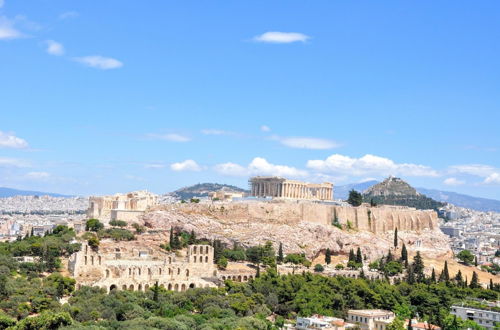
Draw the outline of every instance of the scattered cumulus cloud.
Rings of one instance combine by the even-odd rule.
[[[15,136],[14,134],[0,131],[0,148],[12,148],[19,149],[26,148],[29,146],[28,145],[27,141],[21,138]]]
[[[265,175],[277,176],[292,177],[307,177],[309,172],[285,165],[277,165],[270,163],[265,159],[260,157],[255,157],[249,165],[245,167],[238,164],[229,162],[227,163],[217,164],[214,168],[217,172],[224,175],[235,176],[242,176]]]
[[[270,31],[254,37],[254,41],[268,43],[277,43],[281,44],[285,43],[302,42],[306,42],[310,37],[302,33],[290,32],[276,32]]]
[[[53,40],[47,40],[46,42],[47,48],[46,50],[48,54],[57,56],[61,56],[64,55],[65,51],[64,46],[60,43],[57,42]]]
[[[170,134],[148,134],[148,137],[153,139],[169,141],[174,142],[188,142],[192,140],[188,137],[180,134],[172,133],[168,133]]]
[[[320,150],[324,150],[336,148],[340,146],[337,142],[327,139],[316,138],[308,137],[281,137],[275,136],[271,138],[278,141],[282,144],[288,147],[295,148],[305,149]]]
[[[500,184],[500,173],[495,172],[487,176],[484,181],[485,184]]]
[[[93,56],[76,57],[74,60],[85,65],[89,67],[95,68],[103,70],[107,70],[120,68],[124,65],[123,64],[122,62],[116,59],[108,57],[98,56],[100,55],[97,55]]]
[[[69,11],[62,13],[59,15],[59,19],[63,20],[68,19],[75,18],[79,16],[78,12],[74,11]]]
[[[260,128],[261,131],[264,132],[270,132],[271,130],[271,128],[270,127],[266,125],[262,125]]]
[[[201,171],[202,167],[193,160],[189,159],[186,160],[181,162],[173,163],[170,166],[171,170],[176,171]]]
[[[23,37],[23,34],[18,30],[14,27],[14,22],[10,20],[6,17],[2,16],[1,18],[0,16],[0,40],[6,40],[15,39]]]
[[[28,167],[29,165],[26,161],[18,159],[12,158],[0,157],[0,167],[18,167],[16,168]]]
[[[487,177],[492,174],[495,173],[495,168],[491,166],[487,165],[477,164],[470,164],[466,165],[460,165],[450,166],[449,171],[450,169],[450,173],[454,173],[467,174],[482,177]]]
[[[451,177],[450,178],[446,178],[443,182],[445,185],[452,186],[457,186],[465,184],[465,181],[457,179],[458,178]]]
[[[342,174],[353,176],[387,176],[392,175],[433,177],[440,176],[437,171],[427,166],[414,164],[404,163],[399,164],[387,158],[377,156],[368,154],[360,158],[353,158],[335,153],[324,160],[309,160],[307,163],[307,168],[323,173],[332,173],[337,175]]]

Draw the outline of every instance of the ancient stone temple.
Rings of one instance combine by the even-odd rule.
[[[333,200],[333,184],[328,182],[317,184],[285,179],[281,177],[266,177],[258,176],[250,179],[249,182],[251,186],[251,195],[257,197],[268,197],[283,198],[298,199],[321,200]]]
[[[185,250],[174,253],[139,245],[135,241],[130,242],[111,242],[107,244],[103,242],[97,251],[83,243],[81,251],[74,253],[69,260],[68,267],[71,275],[77,282],[77,288],[83,285],[99,287],[109,291],[114,289],[123,290],[144,291],[153,286],[157,281],[159,286],[175,291],[184,291],[190,288],[211,287],[217,287],[217,271],[213,261],[213,247],[206,245],[191,245]]]
[[[144,190],[142,191],[136,191],[125,194],[117,194],[110,196],[93,196],[89,198],[89,208],[86,215],[90,218],[96,218],[106,223],[112,220],[122,220],[127,221],[134,220],[141,215],[150,207],[157,204],[157,196]]]

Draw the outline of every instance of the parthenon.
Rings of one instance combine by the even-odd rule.
[[[256,177],[250,178],[249,182],[251,185],[251,195],[257,197],[272,197],[281,198],[300,199],[323,200],[333,200],[333,184],[328,182],[317,184],[285,179],[281,177],[266,177],[258,176]]]

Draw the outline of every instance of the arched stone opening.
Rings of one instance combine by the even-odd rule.
[[[197,252],[197,246],[194,246],[193,251],[195,255]]]
[[[186,286],[187,285],[183,284],[181,286],[181,291],[186,291]]]
[[[241,282],[242,280],[242,278],[240,274],[238,277],[238,282]]]
[[[84,256],[84,265],[87,265],[87,256]]]
[[[149,288],[149,284],[145,284],[145,288],[144,286],[145,290],[146,292]]]
[[[148,270],[148,275],[152,275],[151,269],[149,267]]]
[[[172,275],[172,270],[170,267],[168,270],[168,274],[171,275]]]
[[[247,281],[248,280],[247,276],[243,276],[243,281]]]
[[[210,247],[206,246],[205,253],[208,254],[209,252],[209,248]]]
[[[132,283],[129,287],[130,292],[131,291],[134,291],[134,286]]]
[[[189,286],[190,289],[191,287],[191,289],[196,287],[197,286],[193,283],[192,282]]]
[[[122,290],[127,290],[127,286],[125,285],[123,285],[122,288]]]
[[[94,265],[94,256],[91,256],[91,265]]]
[[[142,291],[142,284],[139,284],[138,287],[138,291]]]
[[[106,269],[106,278],[109,278],[110,274],[110,273],[109,269]]]
[[[168,285],[168,290],[171,291],[172,289],[172,285],[170,282]]]
[[[178,268],[177,271],[177,275],[180,275],[180,268]]]
[[[140,277],[141,273],[141,268],[138,268],[138,274]]]
[[[180,285],[176,284],[174,286],[174,291],[178,291],[179,290],[179,286]]]
[[[193,257],[193,262],[196,263],[196,256]]]
[[[110,293],[112,290],[116,290],[117,288],[118,287],[114,284],[112,284],[109,289]]]
[[[102,257],[100,256],[98,256],[98,264],[101,265],[102,259]]]
[[[159,275],[163,274],[162,273],[162,269],[160,267],[159,269]]]
[[[186,277],[189,277],[189,269],[186,269],[186,273],[185,271],[186,274]]]
[[[208,263],[208,256],[205,257],[205,262]]]
[[[226,279],[226,277],[224,276],[222,276],[222,280],[225,281]]]

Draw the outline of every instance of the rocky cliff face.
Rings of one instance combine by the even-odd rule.
[[[374,259],[386,254],[393,246],[393,238],[394,232],[390,230],[375,232],[362,228],[350,230],[341,230],[328,223],[321,223],[299,220],[291,208],[279,209],[282,217],[276,218],[270,215],[269,210],[264,207],[260,213],[247,217],[232,216],[228,208],[228,203],[221,211],[220,206],[204,213],[200,211],[202,207],[186,208],[172,207],[147,213],[141,219],[147,227],[160,230],[168,230],[173,226],[185,231],[194,231],[198,236],[213,240],[218,239],[230,245],[235,242],[248,247],[271,241],[277,250],[279,243],[283,244],[285,253],[305,253],[308,257],[313,258],[328,248],[338,254],[348,254],[350,249],[355,249],[359,246],[364,254],[370,259]],[[398,229],[400,242],[405,243],[410,252],[421,251],[422,254],[432,258],[443,258],[451,255],[447,237],[434,227],[424,226],[418,230],[408,230]],[[239,203],[233,203],[235,207],[244,208]]]

